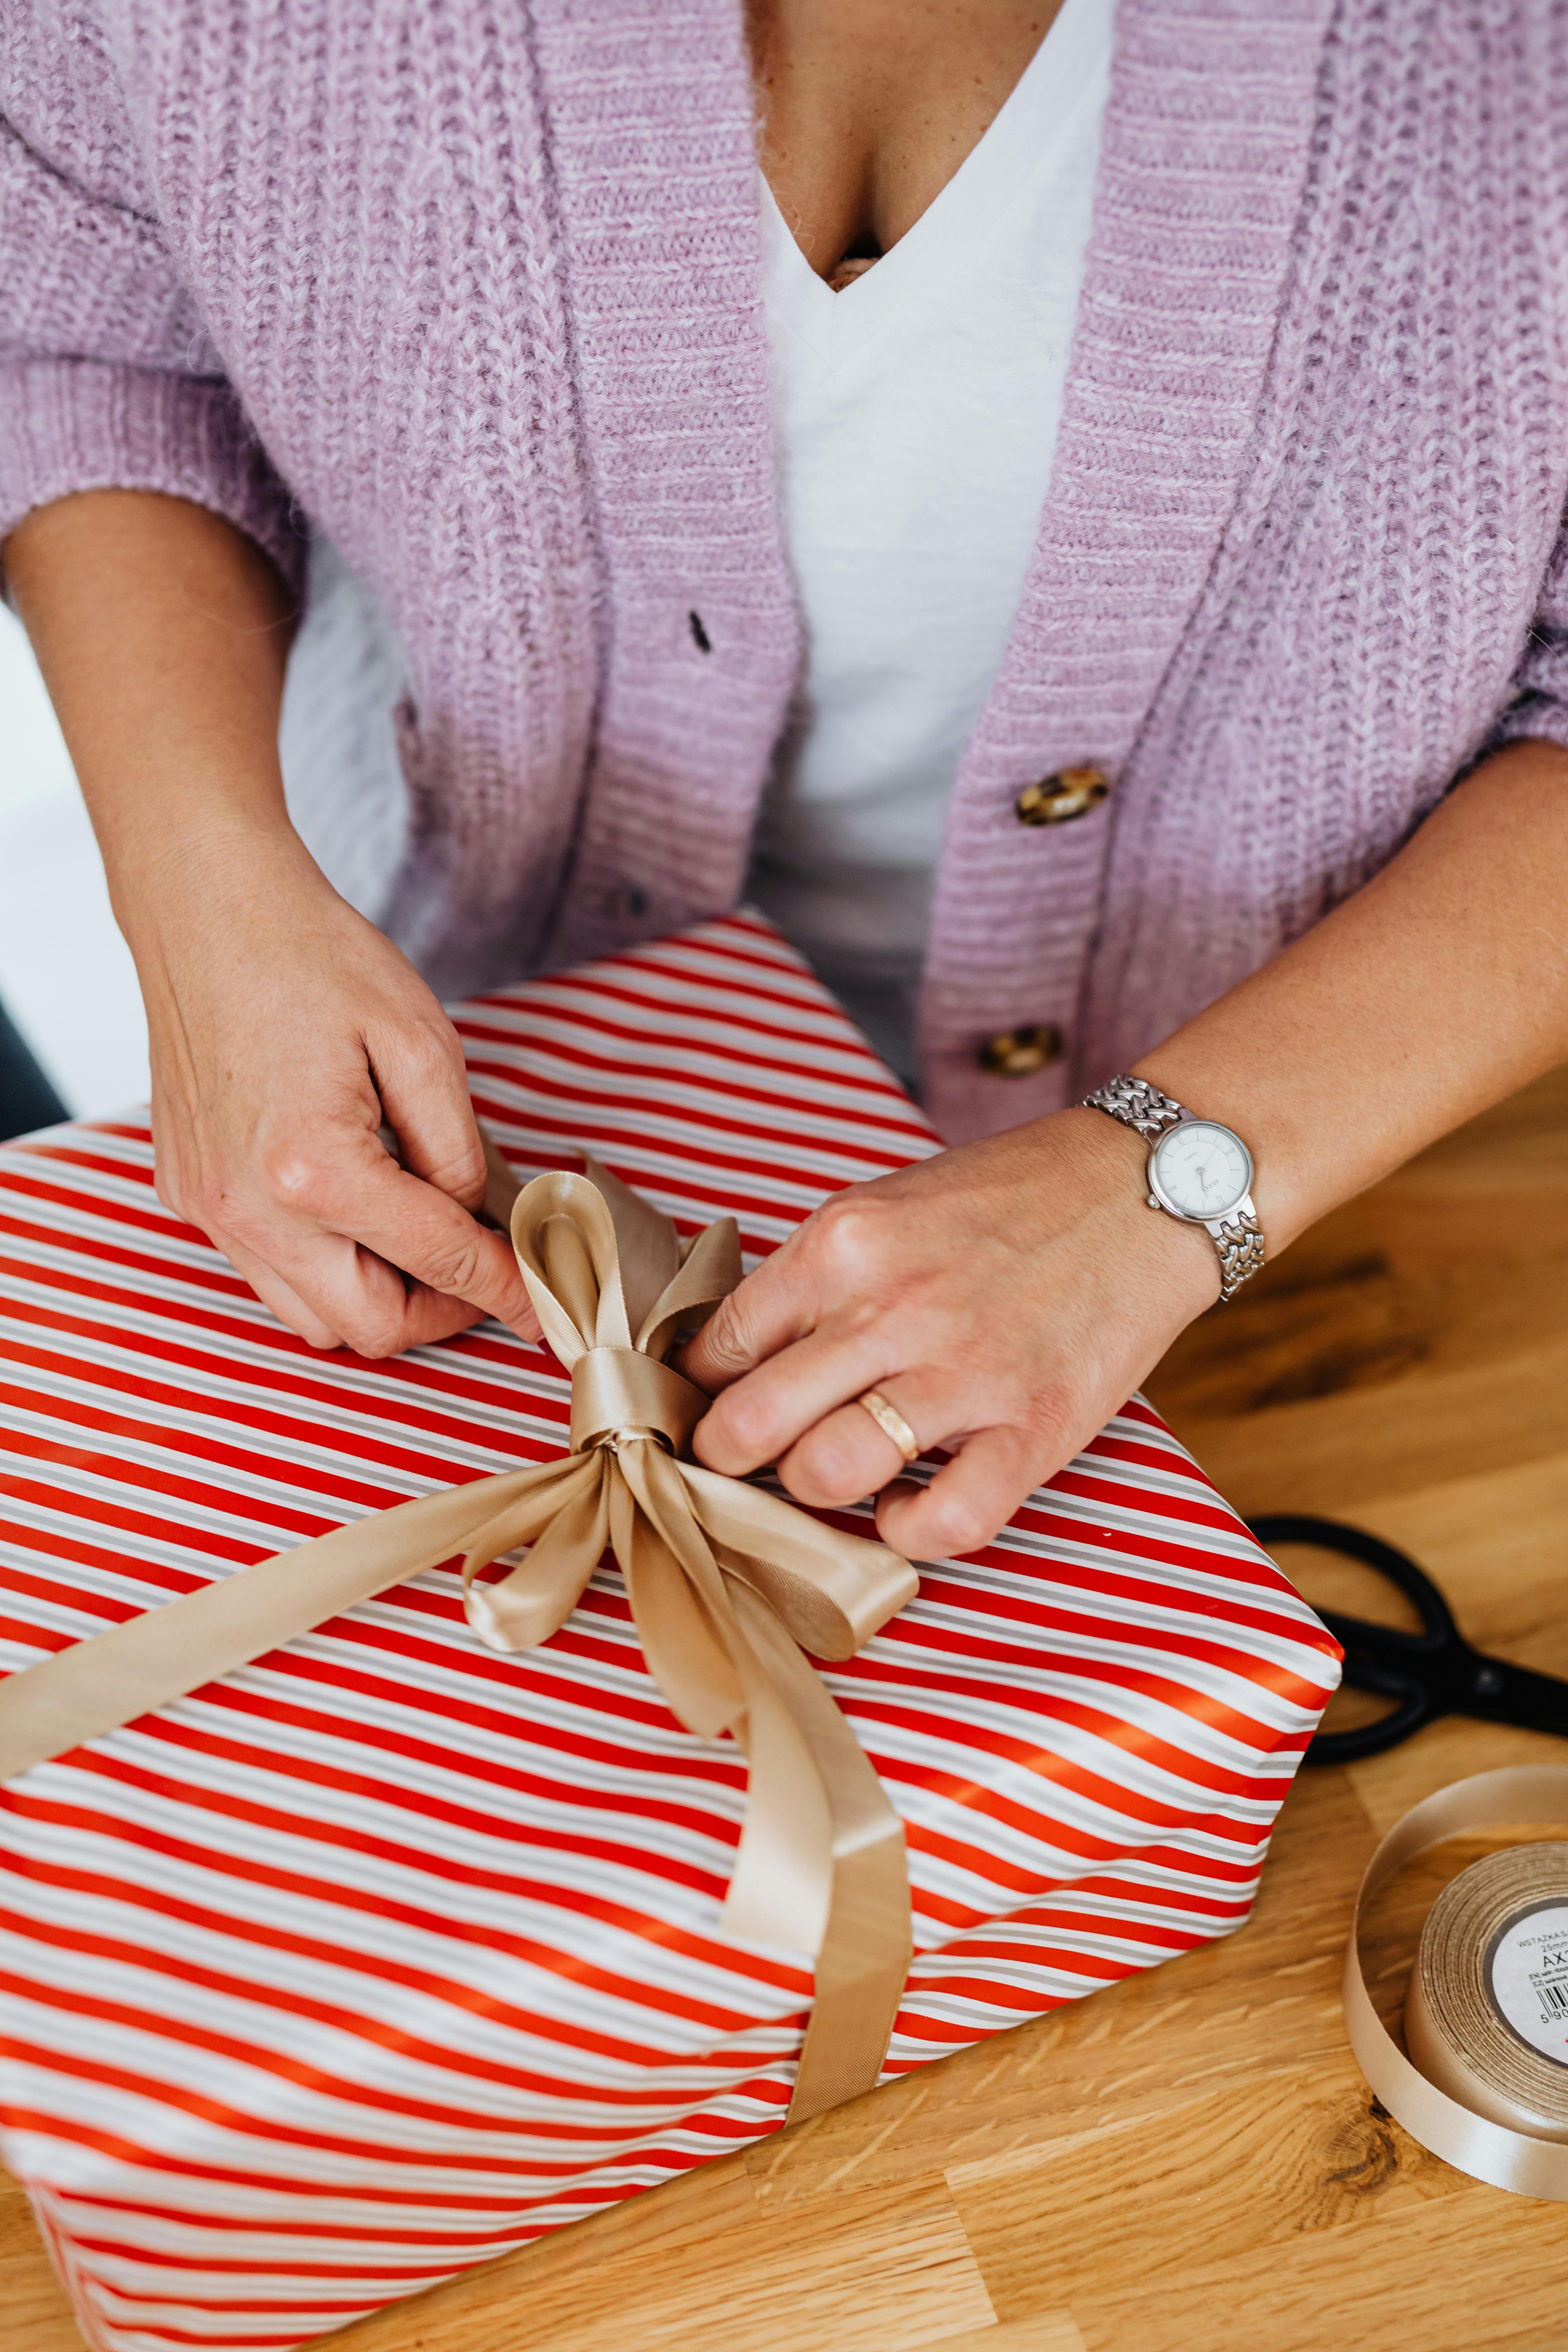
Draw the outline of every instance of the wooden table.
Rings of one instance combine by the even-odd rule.
[[[1453,1721],[1362,1767],[1305,1773],[1286,1805],[1254,1920],[1238,1935],[1109,1990],[345,2333],[346,2352],[1332,2352],[1369,2336],[1418,2352],[1568,2346],[1568,2210],[1479,2186],[1422,2152],[1373,2103],[1345,2046],[1337,1985],[1352,1892],[1375,1836],[1413,1801],[1463,1773],[1568,1752],[1551,1740]],[[1352,1517],[1408,1548],[1437,1574],[1473,1639],[1521,1662],[1568,1675],[1568,1071],[1482,1118],[1321,1227],[1232,1307],[1195,1325],[1160,1370],[1151,1393],[1226,1494],[1246,1512],[1300,1507]],[[0,2307],[5,2352],[80,2352],[16,2191],[0,2179]],[[1470,1843],[1406,1874],[1374,1920],[1370,1958],[1388,2015],[1396,2016],[1419,1919],[1438,1880],[1479,1849]],[[1310,1597],[1354,1605],[1349,1585],[1310,1576]]]

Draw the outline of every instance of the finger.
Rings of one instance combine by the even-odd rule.
[[[294,1288],[256,1255],[223,1233],[215,1231],[209,1236],[215,1246],[223,1252],[236,1271],[279,1319],[311,1347],[323,1350],[342,1346],[342,1334],[327,1324]]]
[[[1044,1477],[1053,1475],[1059,1463],[1040,1464],[1037,1444],[1021,1429],[994,1426],[964,1438],[952,1458],[924,1488],[899,1486],[884,1496],[878,1508],[878,1529],[886,1544],[907,1558],[931,1560],[963,1557],[991,1543]]]
[[[276,1219],[258,1222],[248,1244],[210,1220],[200,1227],[276,1316],[312,1347],[329,1350],[347,1344],[366,1356],[380,1357],[447,1338],[481,1319],[483,1309],[406,1280],[399,1270],[346,1237]]]
[[[370,1130],[333,1137],[331,1160],[287,1159],[271,1166],[262,1201],[220,1221],[361,1353],[382,1355],[465,1327],[476,1318],[450,1311],[454,1301],[508,1322],[526,1339],[539,1334],[510,1239],[484,1227],[447,1194],[398,1166]],[[417,1296],[419,1286],[449,1302],[446,1310]]]
[[[459,1039],[450,1023],[443,1016],[420,1023],[402,1021],[384,1031],[372,1029],[365,1040],[371,1072],[385,1120],[396,1136],[402,1162],[408,1171],[466,1207],[476,1208],[484,1197],[487,1171]]]
[[[154,1190],[166,1211],[223,1254],[236,1272],[276,1318],[313,1348],[327,1349],[342,1345],[341,1334],[258,1255],[195,1205],[198,1190],[174,1145],[180,1128],[162,1120],[154,1105]]]
[[[675,1368],[712,1396],[727,1390],[752,1369],[811,1331],[817,1319],[817,1300],[806,1254],[796,1247],[798,1234],[757,1266],[719,1307],[675,1359]]]
[[[308,1233],[289,1236],[279,1248],[288,1272],[216,1235],[216,1239],[267,1305],[312,1346],[330,1348],[346,1345],[365,1357],[379,1359],[453,1336],[481,1319],[483,1309],[405,1279],[398,1269],[345,1236]]]
[[[353,1188],[353,1198],[340,1198],[320,1222],[329,1229],[346,1235],[434,1294],[469,1304],[508,1324],[526,1339],[537,1338],[539,1330],[510,1238],[484,1226],[443,1191],[398,1166],[378,1149],[375,1164]]]
[[[485,1318],[485,1305],[415,1277],[351,1235],[312,1233],[282,1255],[284,1274],[317,1310],[342,1329],[343,1342],[363,1356],[378,1359],[450,1337]],[[524,1301],[518,1315],[528,1326],[520,1336],[535,1337],[538,1329]]]
[[[787,1489],[801,1502],[816,1507],[841,1507],[882,1490],[908,1466],[900,1448],[860,1402],[842,1403],[808,1428],[778,1463],[779,1474]],[[944,1440],[962,1425],[959,1407],[942,1376],[910,1374],[877,1380],[875,1389],[907,1423],[921,1451]]]
[[[781,1458],[816,1423],[873,1384],[881,1385],[888,1360],[886,1334],[868,1325],[864,1330],[844,1332],[828,1326],[800,1338],[722,1390],[693,1434],[693,1447],[700,1462],[729,1475],[742,1475]]]

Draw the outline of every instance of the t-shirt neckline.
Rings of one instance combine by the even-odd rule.
[[[811,266],[791,231],[765,174],[758,165],[768,309],[826,359],[845,357],[907,301],[930,293],[934,279],[960,262],[971,266],[999,208],[1020,201],[1027,180],[1037,172],[1057,166],[1070,152],[1078,107],[1095,99],[1094,82],[1102,55],[1099,29],[1103,0],[1066,0],[999,111],[960,166],[903,236],[868,270],[836,293]]]

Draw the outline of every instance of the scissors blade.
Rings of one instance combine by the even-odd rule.
[[[1469,1650],[1447,1703],[1452,1709],[1487,1720],[1568,1738],[1568,1681],[1521,1667]]]

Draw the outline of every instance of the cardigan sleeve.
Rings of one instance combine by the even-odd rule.
[[[1487,748],[1490,750],[1524,738],[1544,738],[1568,748],[1568,528],[1567,524],[1557,541],[1514,680],[1514,696],[1499,719]]]
[[[297,594],[301,585],[306,542],[288,497],[222,372],[139,181],[128,121],[119,121],[107,75],[85,82],[61,47],[29,27],[26,6],[11,18],[0,48],[0,541],[29,510],[70,493],[98,488],[134,488],[177,495],[221,513],[264,548]]]

